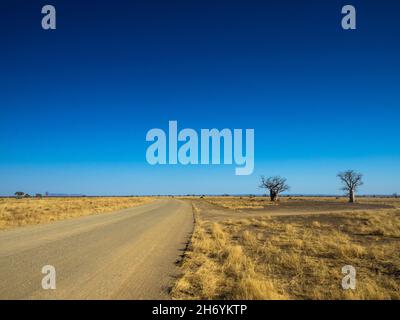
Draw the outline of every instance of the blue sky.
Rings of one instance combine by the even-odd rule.
[[[41,7],[50,2],[36,1],[1,1],[0,22],[1,47],[0,54],[0,194],[8,195],[20,190],[31,193],[41,192],[99,194],[259,193],[259,175],[281,175],[287,177],[292,193],[327,194],[340,193],[336,172],[353,168],[364,173],[365,183],[360,193],[400,193],[399,117],[400,113],[400,34],[399,3],[394,1],[154,1],[51,1],[57,10],[57,31],[41,30]],[[167,129],[169,120],[177,120],[179,128],[255,128],[255,172],[250,176],[234,176],[234,166],[150,166],[145,159],[147,130],[158,127]],[[341,7],[350,3],[357,8],[357,31],[341,30]]]

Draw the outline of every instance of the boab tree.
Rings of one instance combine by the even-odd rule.
[[[277,201],[280,193],[289,190],[290,188],[286,183],[286,179],[279,176],[270,177],[266,179],[263,175],[261,178],[261,183],[260,188],[264,188],[268,190],[269,190],[270,196],[271,201]]]
[[[354,204],[355,200],[355,193],[357,190],[359,186],[363,185],[362,178],[362,174],[358,173],[353,170],[346,170],[348,171],[341,172],[337,175],[343,185],[344,186],[340,189],[346,191],[348,196],[349,196],[349,202]]]

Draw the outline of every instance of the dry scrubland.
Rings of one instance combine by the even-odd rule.
[[[357,203],[349,205],[347,197],[281,197],[278,202],[271,202],[268,197],[251,197],[245,196],[241,197],[227,196],[222,196],[220,197],[205,197],[204,200],[211,204],[224,208],[237,210],[244,209],[260,209],[277,210],[282,211],[286,209],[290,211],[324,211],[360,208],[373,209],[375,208],[380,209],[384,206],[391,207],[396,205],[400,207],[400,198],[383,198],[363,197],[357,198]]]
[[[181,267],[182,275],[173,288],[172,295],[174,299],[400,299],[400,199],[360,199],[361,203],[349,210],[345,199],[305,198],[282,199],[280,205],[265,203],[264,198],[236,198],[230,197],[206,198],[192,201],[196,219],[196,224],[192,240]],[[355,266],[357,273],[356,290],[342,290],[341,283],[343,276],[340,269],[345,265]],[[282,215],[280,211],[307,212],[307,208],[314,214],[296,215]],[[326,213],[319,215],[316,209]]]
[[[9,198],[0,198],[0,230],[21,226],[44,223],[58,220],[108,212],[144,204],[151,201],[151,197],[78,197],[74,198],[44,198],[40,199],[34,198],[25,198],[21,199]]]

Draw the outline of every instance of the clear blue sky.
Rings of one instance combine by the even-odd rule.
[[[347,169],[360,170],[366,177],[361,193],[400,193],[400,25],[398,1],[266,1],[151,0],[141,1],[42,1],[2,0],[0,6],[0,194],[8,195],[20,190],[27,192],[80,193],[91,195],[114,194],[258,193],[259,176],[279,174],[287,178],[293,193],[328,194],[340,193],[336,172]],[[177,120],[180,128],[255,128],[255,172],[250,176],[234,176],[234,166],[150,166],[145,159],[147,130],[158,127],[167,128],[169,120]],[[57,9],[57,31],[41,30],[41,6],[52,3]],[[351,3],[357,8],[357,31],[341,30],[341,7]]]

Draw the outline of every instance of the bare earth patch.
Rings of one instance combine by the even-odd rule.
[[[149,197],[91,197],[57,198],[41,198],[43,199],[29,198],[18,199],[12,198],[4,198],[0,199],[0,230],[4,229],[8,229],[20,226],[38,224],[59,220],[89,215],[110,212],[140,205],[150,202],[153,199]]]
[[[196,224],[191,244],[181,267],[182,276],[176,283],[172,293],[173,298],[178,299],[400,299],[400,200],[378,199],[365,200],[353,209],[334,210],[335,201],[330,199],[324,208],[324,201],[305,198],[301,200],[285,200],[289,202],[302,202],[301,206],[304,210],[308,204],[313,214],[290,215],[277,212],[261,211],[255,210],[258,214],[225,209],[222,214],[220,206],[213,211],[209,200],[192,200],[196,218]],[[353,265],[357,273],[355,290],[344,290],[341,286],[343,275],[340,270],[346,265]],[[314,201],[319,201],[319,207],[322,213],[315,212]],[[337,202],[339,207],[345,203],[338,198]],[[360,205],[370,207],[362,211]],[[384,207],[389,203],[390,208]]]

